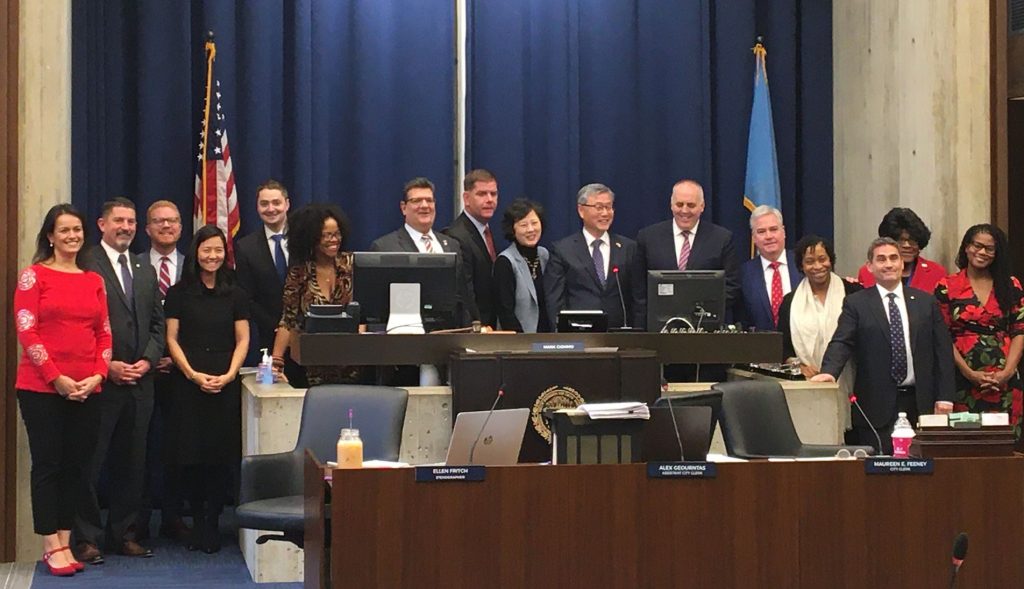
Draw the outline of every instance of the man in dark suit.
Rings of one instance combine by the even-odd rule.
[[[255,349],[265,348],[272,350],[277,327],[282,315],[282,299],[284,283],[288,265],[287,215],[290,205],[287,187],[272,178],[257,187],[257,211],[263,223],[262,227],[236,241],[234,252],[236,273],[239,283],[251,298],[251,312],[258,336],[251,339]],[[301,368],[285,353],[285,376],[296,386],[303,386],[305,379]]]
[[[464,180],[463,203],[464,209],[451,226],[441,231],[458,239],[461,245],[467,279],[472,282],[475,299],[475,305],[479,313],[479,319],[483,325],[496,326],[495,296],[492,275],[493,263],[497,254],[493,236],[489,224],[496,210],[498,201],[498,189],[497,180],[491,172],[483,169],[477,169],[468,173]]]
[[[778,311],[784,298],[800,281],[799,265],[795,259],[792,251],[785,249],[785,228],[780,210],[762,204],[753,210],[750,218],[751,236],[758,255],[742,265],[740,273],[742,304],[740,319],[748,328],[752,327],[759,331],[775,331],[778,324]]]
[[[607,314],[609,327],[638,326],[643,325],[642,286],[639,251],[635,241],[609,232],[614,216],[614,192],[604,184],[588,184],[580,189],[577,195],[577,211],[583,223],[583,230],[560,240],[551,247],[548,266],[544,274],[545,298],[550,318],[555,322],[561,310],[602,310]]]
[[[141,503],[148,427],[154,404],[153,369],[159,362],[165,346],[164,316],[155,271],[145,258],[129,253],[128,248],[136,233],[136,216],[134,204],[125,198],[116,198],[104,204],[98,224],[102,237],[99,247],[94,247],[86,257],[86,267],[102,276],[105,283],[113,347],[108,379],[100,396],[101,414],[99,440],[90,470],[91,477],[90,498],[81,514],[76,517],[75,533],[79,561],[100,563],[104,558],[99,548],[104,530],[95,489],[101,467],[106,462],[109,475],[109,511],[105,532],[105,543],[108,549],[130,556],[152,557],[152,551],[136,542],[134,526]]]
[[[674,185],[670,199],[670,208],[674,218],[645,227],[638,233],[637,241],[643,266],[641,274],[645,285],[647,270],[725,270],[726,312],[729,316],[739,295],[739,260],[735,251],[732,232],[709,221],[702,221],[701,216],[705,207],[703,187],[694,180],[683,179]]]
[[[898,244],[889,237],[874,240],[868,251],[868,267],[876,281],[876,286],[848,295],[844,300],[837,327],[824,355],[821,370],[812,380],[834,383],[849,359],[856,359],[854,390],[870,423],[856,410],[852,414],[854,440],[859,444],[879,446],[870,426],[874,425],[881,437],[882,453],[892,453],[891,435],[898,412],[905,412],[913,425],[922,413],[951,413],[955,394],[954,367],[951,338],[933,295],[901,285],[903,263]]]
[[[382,252],[457,253],[459,260],[457,264],[457,313],[456,322],[464,324],[474,317],[478,317],[479,313],[475,307],[472,286],[464,272],[465,265],[462,261],[463,249],[458,239],[447,235],[435,233],[432,228],[436,217],[435,186],[428,178],[418,177],[406,183],[403,190],[403,199],[400,203],[400,209],[405,219],[404,226],[375,240],[369,250]]]
[[[175,368],[166,350],[155,367],[154,380],[154,410],[150,423],[147,446],[146,471],[143,496],[144,502],[136,523],[136,536],[141,542],[149,538],[149,529],[154,493],[160,498],[161,535],[181,541],[187,537],[188,529],[181,517],[183,500],[179,474],[176,467],[164,464],[163,455],[164,423],[172,393],[170,374]],[[181,279],[185,256],[176,248],[182,233],[181,215],[175,203],[165,200],[159,200],[150,205],[147,211],[145,229],[151,244],[147,257],[157,276],[159,295],[162,302],[166,297],[167,290]]]

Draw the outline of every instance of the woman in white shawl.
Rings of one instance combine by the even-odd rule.
[[[789,361],[798,360],[803,374],[808,379],[820,372],[822,358],[836,328],[846,295],[861,289],[859,284],[846,281],[834,273],[835,255],[831,241],[819,236],[809,235],[802,238],[794,248],[795,257],[805,278],[788,294],[784,297],[780,308],[778,328],[783,334],[784,356]],[[851,393],[854,370],[850,361],[838,380],[840,391],[847,396]],[[849,412],[845,420],[849,429]]]

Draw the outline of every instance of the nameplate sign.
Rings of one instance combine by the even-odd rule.
[[[674,479],[679,478],[715,478],[717,475],[717,464],[710,462],[696,462],[689,461],[685,462],[647,462],[647,474],[648,478]]]
[[[584,343],[580,342],[535,342],[531,344],[531,351],[536,352],[585,352]]]
[[[437,467],[425,466],[420,466],[415,468],[415,478],[416,482],[476,482],[485,480],[486,467],[482,465],[468,465],[464,466],[441,466]]]
[[[865,459],[865,474],[932,474],[934,471],[934,460],[930,459],[874,457]]]

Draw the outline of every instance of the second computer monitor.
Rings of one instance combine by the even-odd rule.
[[[725,285],[724,270],[693,270],[677,271],[648,271],[647,284],[647,331],[658,332],[679,329],[699,329],[705,331],[713,331],[719,329],[723,323],[725,310]]]
[[[457,326],[457,293],[456,272],[457,254],[451,253],[355,252],[353,266],[353,299],[360,303],[363,321],[371,326],[387,324],[390,310],[390,287],[392,283],[420,284],[420,312],[424,330],[428,332]]]

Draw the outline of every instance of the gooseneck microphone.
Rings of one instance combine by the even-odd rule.
[[[850,402],[855,405],[873,433],[876,438],[878,451],[876,455],[881,456],[883,447],[881,441],[881,439],[877,430],[868,417],[859,403],[855,394],[851,393],[849,397]]]
[[[610,269],[614,275],[623,314],[623,327],[627,329],[629,328],[628,319],[626,311],[626,308],[619,278],[619,270],[618,266],[614,266]]]
[[[968,545],[968,537],[966,533],[962,532],[955,537],[953,546],[952,569],[950,584],[950,589],[954,589],[957,574],[966,557]]]
[[[469,463],[474,464],[474,458],[475,450],[484,432],[486,427],[494,412],[498,403],[504,394],[504,384],[499,388],[491,408],[490,409],[471,447],[469,454]]]
[[[667,396],[665,397],[672,420],[674,431],[677,441],[680,453],[680,461],[685,463],[685,455],[678,425],[672,404],[671,396]]]

